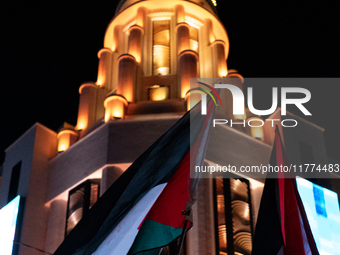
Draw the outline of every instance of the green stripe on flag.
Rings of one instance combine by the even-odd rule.
[[[149,219],[145,219],[139,232],[128,254],[129,255],[137,254],[138,252],[145,251],[156,248],[163,247],[167,245],[180,236],[182,232],[182,228],[174,228],[168,225],[162,224],[155,221]],[[145,254],[145,253],[138,253],[141,254]],[[151,253],[146,253],[147,254]]]
[[[155,249],[142,252],[139,252],[138,255],[159,255],[160,253],[162,248],[157,248]]]

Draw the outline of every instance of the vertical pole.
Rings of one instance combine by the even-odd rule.
[[[184,223],[184,228],[183,226],[182,233],[180,239],[179,247],[178,248],[177,255],[180,255],[181,253],[181,252],[183,245],[186,234],[186,231],[187,225],[189,221],[189,220],[186,219]],[[189,216],[190,214],[190,210],[186,211],[182,211],[182,215],[184,215]]]

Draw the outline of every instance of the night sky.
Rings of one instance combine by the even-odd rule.
[[[78,88],[85,81],[96,81],[98,65],[97,53],[103,46],[103,40],[106,27],[114,15],[117,1],[88,2],[82,1],[27,1],[20,3],[12,1],[1,5],[0,66],[0,110],[1,114],[0,137],[0,164],[4,157],[4,150],[35,123],[39,122],[56,131],[65,121],[75,125],[77,117],[79,95]],[[331,1],[301,1],[297,2],[259,1],[237,1],[217,0],[219,15],[227,30],[230,42],[230,50],[227,68],[236,69],[246,78],[251,77],[339,77],[339,24],[338,20],[339,6]],[[329,156],[340,159],[339,110],[339,89],[328,90],[321,85],[319,91],[312,95],[313,104],[319,108],[331,106],[333,110],[314,116],[313,122],[325,128],[325,136]]]

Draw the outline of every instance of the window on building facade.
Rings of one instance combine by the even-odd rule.
[[[67,236],[75,226],[81,219],[89,210],[99,198],[100,184],[100,179],[92,179],[84,182],[73,189],[69,192],[66,226],[65,236]]]
[[[244,179],[232,178],[228,179],[216,178],[214,185],[215,222],[216,230],[216,254],[222,255],[231,254],[237,254],[250,255],[252,248],[252,235],[253,229],[251,213],[251,205],[250,196],[249,181]]]
[[[169,86],[155,85],[148,87],[148,99],[152,101],[162,101],[168,99],[169,99],[170,94],[169,90]]]
[[[18,190],[20,175],[21,167],[22,163],[21,161],[17,163],[12,169],[10,184],[8,195],[7,203],[13,200],[18,194]]]
[[[153,75],[166,75],[170,74],[170,20],[164,20],[162,21],[154,21],[153,24]]]

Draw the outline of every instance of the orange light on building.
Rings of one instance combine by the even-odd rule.
[[[193,78],[197,78],[197,67],[198,57],[197,53],[191,50],[187,50],[185,51],[184,51],[179,55],[179,59],[178,74],[180,78],[181,86],[181,98],[185,98],[187,92],[189,91],[190,87],[190,79]]]
[[[189,27],[190,43],[190,49],[196,52],[198,52],[199,45],[198,42],[198,30],[195,28],[191,26]]]
[[[246,120],[247,118],[247,111],[244,106],[244,113],[242,114],[238,114],[234,115],[234,119],[237,120]],[[249,118],[254,116],[250,115],[250,117],[248,113]],[[234,84],[232,81],[231,84]],[[230,74],[230,69],[229,72]],[[229,78],[229,75],[228,76]]]
[[[263,141],[264,139],[264,133],[263,128],[264,122],[261,118],[257,117],[252,117],[247,120],[247,123],[250,128],[250,132],[252,137],[259,140]]]
[[[86,117],[87,116],[78,116],[78,121],[76,126],[76,130],[82,130],[86,129],[88,125],[88,121]]]
[[[107,97],[104,102],[105,112],[104,121],[107,122],[112,119],[120,119],[124,118],[125,113],[128,103],[126,99],[122,96],[116,94],[112,94]]]
[[[141,48],[142,40],[143,28],[137,25],[133,25],[135,26],[130,27],[129,32],[129,54],[133,56],[138,64],[141,62]]]
[[[141,59],[140,52],[139,53],[137,49],[129,49],[129,54],[130,54],[135,57],[137,63],[140,64]]]
[[[234,115],[234,118],[237,120],[245,120],[247,117],[246,113],[245,113],[241,115]]]
[[[191,91],[189,90],[186,95],[185,98],[186,103],[187,107],[187,111],[188,111],[193,108],[196,104],[200,102],[202,97],[201,95],[206,93],[203,92],[198,90]]]
[[[153,75],[168,75],[170,72],[170,20],[157,20],[153,22]]]
[[[167,86],[154,85],[150,87],[149,88],[149,100],[154,101],[162,101],[168,99],[169,99],[169,87]]]
[[[198,48],[198,42],[196,40],[190,39],[190,49],[196,52],[197,52]]]
[[[113,30],[114,31],[113,34],[114,34],[112,44],[111,50],[114,52],[118,49],[119,36],[121,28],[120,26],[115,26]]]
[[[185,50],[189,50],[191,45],[190,38],[190,26],[186,23],[179,23],[177,26],[177,42],[178,54]]]
[[[96,84],[92,83],[85,83],[80,86],[79,91],[80,97],[79,102],[78,117],[77,121],[76,130],[84,130],[95,122],[95,116],[94,111],[90,111],[94,108],[96,103],[96,99],[97,89],[100,89],[99,88]]]
[[[132,55],[128,54],[122,54],[118,59],[119,66],[118,69],[118,82],[117,93],[118,95],[122,95],[128,102],[133,102],[134,100],[134,95],[137,65],[135,58]]]
[[[98,53],[99,62],[98,71],[97,81],[96,83],[99,87],[103,87],[104,86],[108,83],[110,79],[110,75],[112,54],[111,50],[106,48],[102,48]]]
[[[105,83],[105,77],[102,75],[98,74],[97,80],[96,84],[100,87]]]
[[[177,23],[180,23],[185,22],[185,11],[183,6],[181,5],[177,5],[176,8],[177,19]]]
[[[58,140],[58,152],[61,152],[67,150],[71,145],[75,143],[78,137],[78,135],[74,130],[68,129],[64,129],[60,131],[57,136]]]
[[[144,24],[145,22],[146,8],[142,7],[139,7],[137,13],[137,17],[136,24],[141,27],[143,28],[145,24]]]
[[[217,62],[217,68],[219,77],[225,77],[229,74],[228,73],[226,62],[225,47],[225,42],[221,40],[218,40],[213,43],[213,55]]]
[[[170,68],[168,67],[160,67],[156,69],[155,72],[156,73],[159,75],[168,75],[170,71]]]
[[[222,77],[226,77],[227,76],[227,72],[226,68],[221,68],[219,71],[219,76]]]
[[[207,19],[205,22],[206,32],[207,34],[206,35],[209,40],[209,43],[213,43],[215,40],[216,39],[214,33],[213,28],[213,24],[211,19]]]

